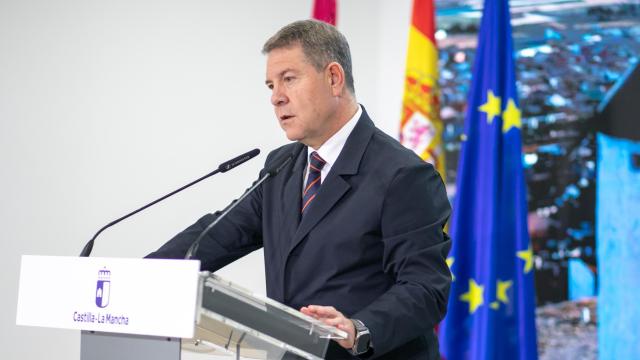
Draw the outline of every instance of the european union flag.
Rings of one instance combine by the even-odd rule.
[[[453,277],[448,313],[442,325],[440,335],[441,351],[446,360],[469,359],[537,359],[535,319],[535,299],[533,277],[533,256],[527,230],[527,214],[526,191],[523,173],[521,147],[521,114],[517,95],[509,7],[508,0],[485,0],[465,123],[465,137],[462,146],[457,179],[457,190],[450,229],[453,241],[453,247],[448,261]]]

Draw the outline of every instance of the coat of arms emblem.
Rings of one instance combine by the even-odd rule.
[[[97,282],[96,291],[95,302],[98,307],[103,308],[107,307],[109,303],[110,289],[110,280],[111,272],[105,268],[98,271],[98,278]]]

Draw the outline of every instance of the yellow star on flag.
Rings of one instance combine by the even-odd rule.
[[[461,295],[459,299],[462,301],[469,303],[469,311],[472,315],[484,302],[483,294],[484,290],[484,286],[478,285],[473,279],[469,279],[469,291]]]
[[[514,99],[509,99],[507,106],[505,110],[502,115],[503,121],[502,130],[504,134],[514,127],[520,129],[521,127],[521,112],[516,105]]]
[[[455,277],[451,269],[452,266],[455,261],[455,258],[453,257],[448,257],[446,260],[446,262],[448,266],[451,273],[452,281],[455,281]]]
[[[517,253],[517,257],[525,261],[524,274],[525,272],[525,274],[530,272],[533,266],[533,254],[532,249],[530,243],[527,249],[527,250],[518,251]]]
[[[505,303],[503,304],[508,304],[509,300],[507,293],[507,291],[512,285],[514,281],[502,281],[498,279],[497,284],[496,292],[496,296],[497,300],[490,303],[490,308],[494,310],[498,310],[500,306],[500,302]]]
[[[509,299],[507,294],[507,290],[513,285],[513,281],[510,280],[506,281],[502,281],[498,279],[496,294],[497,299],[501,302],[508,305]]]
[[[487,120],[490,125],[492,122],[494,117],[500,115],[501,111],[501,99],[499,96],[495,96],[491,89],[490,91],[489,89],[487,97],[487,102],[479,107],[478,110],[487,114]]]

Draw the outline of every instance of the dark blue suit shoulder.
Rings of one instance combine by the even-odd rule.
[[[425,166],[433,168],[431,164],[427,163],[411,150],[405,147],[392,137],[380,130],[376,129],[369,145],[378,158],[377,161],[384,165],[390,173],[395,173],[402,168],[418,166]]]

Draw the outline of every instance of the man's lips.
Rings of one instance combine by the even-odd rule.
[[[294,117],[294,115],[284,115],[280,116],[280,121],[285,121]]]

